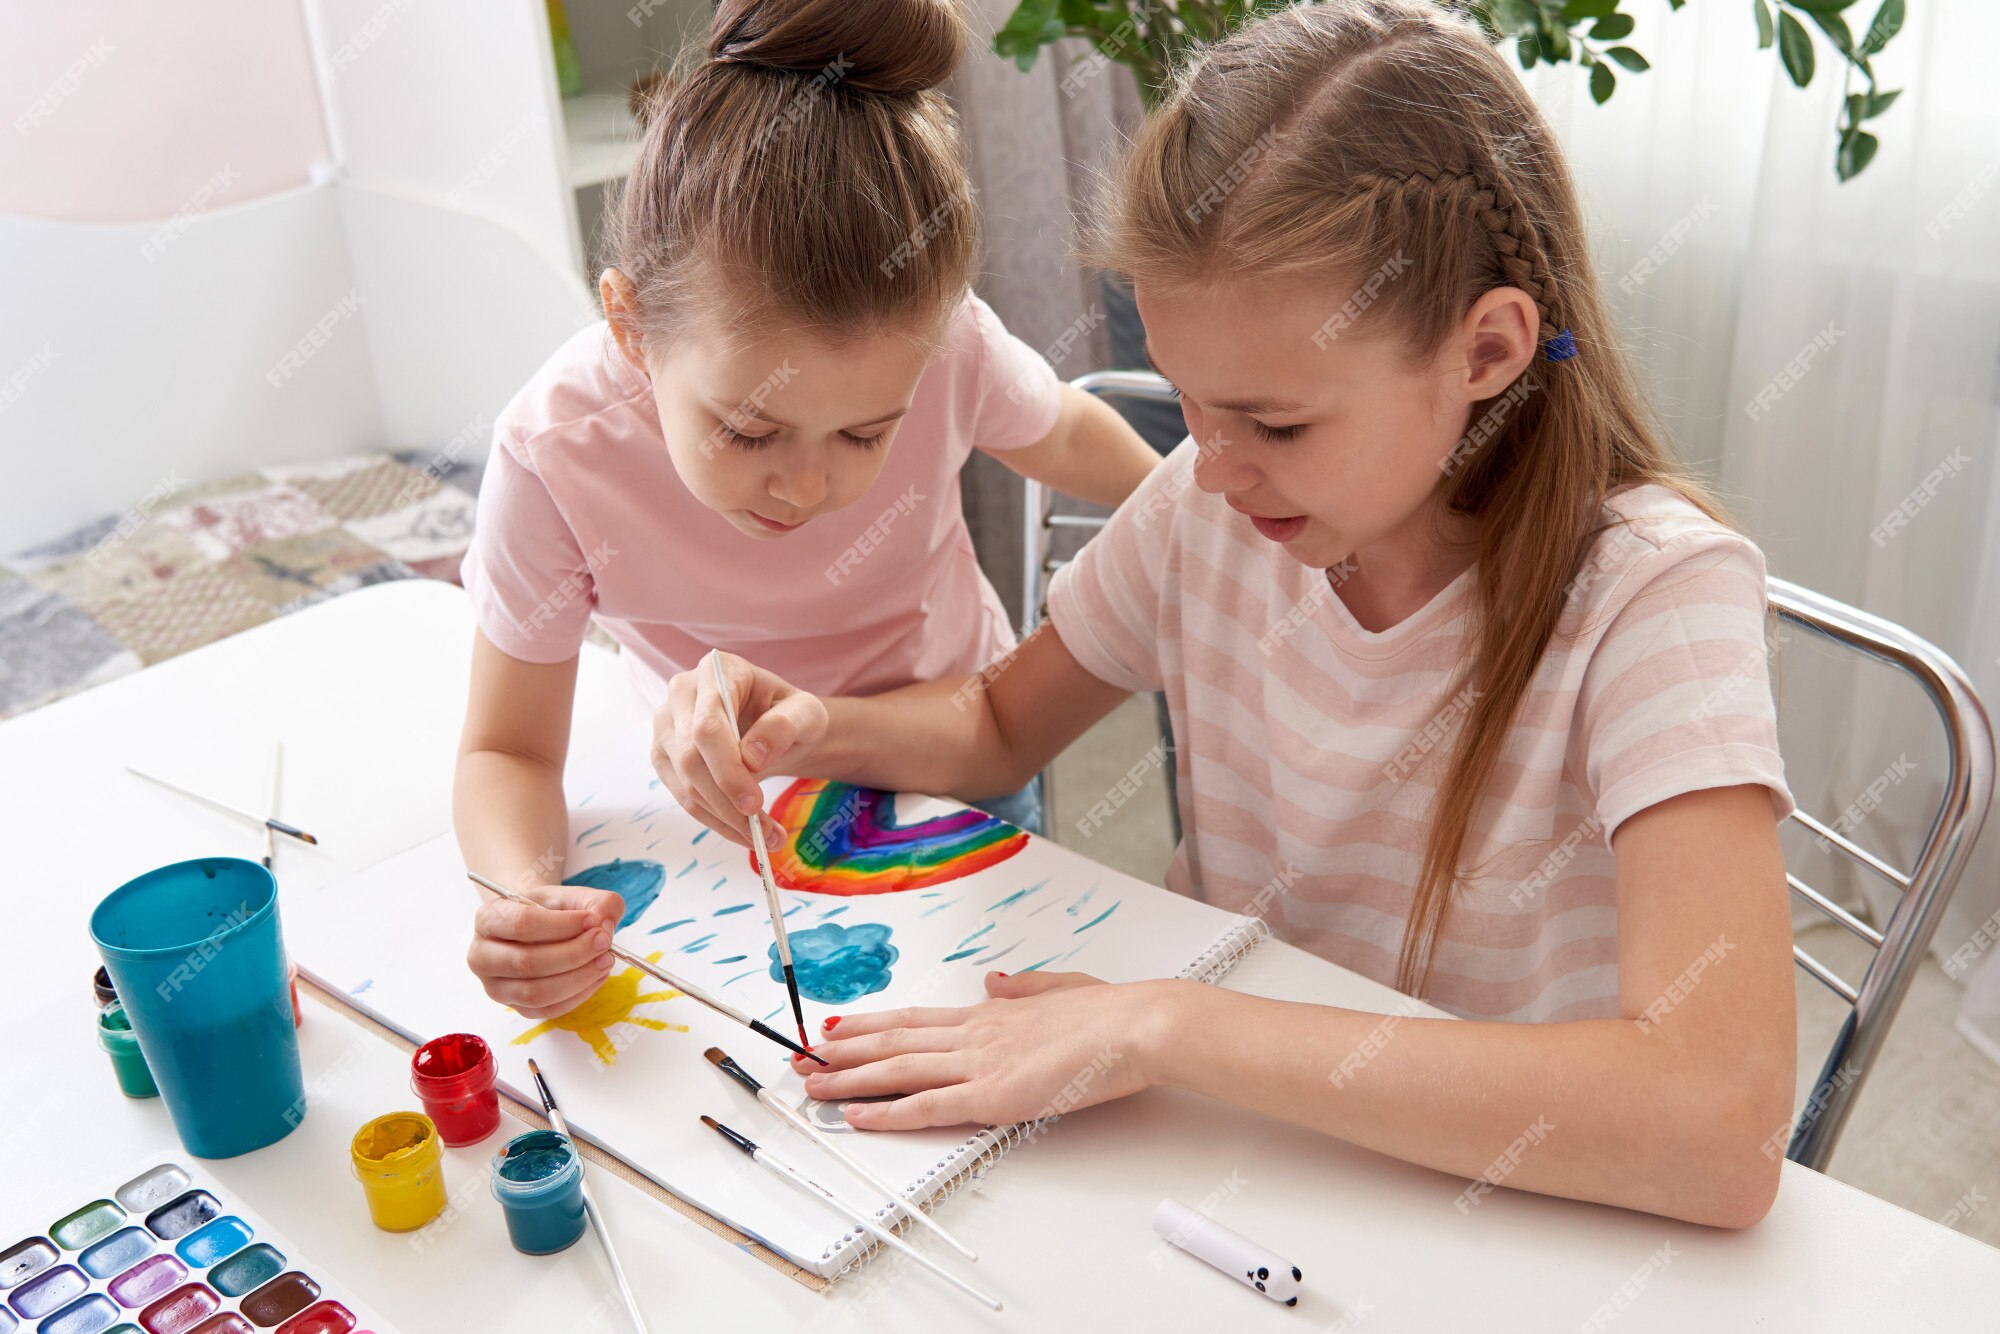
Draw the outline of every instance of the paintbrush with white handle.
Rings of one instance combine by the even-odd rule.
[[[807,1118],[765,1087],[718,1047],[709,1047],[704,1053],[705,1058],[743,1086],[786,1125],[812,1141],[896,1205],[915,1222],[923,1225],[970,1260],[977,1260],[977,1254],[955,1238],[925,1212],[905,1198],[899,1190],[842,1147]]]
[[[761,810],[750,822],[753,862],[760,876],[766,897],[780,965],[797,1025],[800,1044],[809,1047],[810,1043],[804,1020],[787,930],[784,923],[782,908],[770,867],[770,856],[764,840]],[[711,650],[709,656],[718,694],[728,716],[732,735],[741,742],[733,695],[729,687],[718,650]]]
[[[603,1249],[632,1322],[639,1334],[648,1334],[647,1327],[586,1176],[582,1175],[581,1150],[572,1134],[548,1084],[536,1061],[530,1057],[527,1064],[553,1129],[571,1143],[572,1149],[578,1156],[581,1192],[587,1217]]]
[[[262,826],[306,844],[316,845],[318,841],[314,836],[295,826],[271,816],[262,816],[224,802],[128,765],[128,772],[223,812]]]
[[[876,1224],[866,1211],[849,1203],[807,1176],[797,1167],[738,1132],[717,1122],[713,1117],[702,1115],[701,1122],[720,1134],[757,1163],[803,1192],[819,1199],[887,1245],[994,1311],[1002,1310],[1001,1303],[947,1270],[909,1245],[900,1237]]]

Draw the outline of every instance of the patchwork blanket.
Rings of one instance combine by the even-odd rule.
[[[200,485],[164,484],[123,512],[100,519],[49,543],[0,560],[0,719],[356,588],[392,579],[431,577],[454,581],[472,531],[477,469],[416,454],[369,453],[321,463],[266,469]]]

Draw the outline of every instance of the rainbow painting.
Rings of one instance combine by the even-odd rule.
[[[892,893],[923,888],[970,875],[1013,857],[1028,845],[1028,835],[1020,828],[980,811],[969,809],[907,825],[893,823],[893,794],[837,781],[804,779],[793,783],[772,804],[769,814],[784,830],[783,844],[772,849],[772,873],[778,885],[791,890],[846,896]]]

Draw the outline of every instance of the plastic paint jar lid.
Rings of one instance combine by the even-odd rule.
[[[487,1042],[472,1033],[451,1033],[429,1041],[412,1054],[411,1089],[423,1102],[446,1145],[468,1145],[487,1138],[499,1126],[496,1061]]]
[[[114,1002],[98,1012],[97,1021],[98,1043],[105,1052],[118,1053],[138,1050],[137,1036],[122,1005]]]
[[[573,1244],[586,1227],[581,1160],[569,1139],[551,1131],[539,1130],[516,1136],[493,1156],[490,1185],[494,1197],[501,1203],[512,1244],[525,1254],[549,1254]]]
[[[98,1046],[109,1055],[121,1093],[132,1099],[158,1097],[159,1092],[129,1019],[122,1006],[115,1002],[98,1013],[96,1025]]]
[[[93,995],[98,1006],[101,1010],[117,1002],[117,996],[106,967],[100,965],[93,977]]]
[[[375,1118],[358,1129],[351,1144],[352,1172],[362,1184],[373,1223],[387,1232],[406,1232],[425,1225],[442,1213],[447,1203],[442,1166],[442,1144],[434,1124],[423,1114],[401,1111]]]
[[[356,1132],[351,1145],[352,1171],[362,1182],[394,1182],[400,1178],[413,1178],[437,1167],[442,1159],[442,1146],[431,1119],[420,1113],[401,1111],[383,1115],[366,1123]]]

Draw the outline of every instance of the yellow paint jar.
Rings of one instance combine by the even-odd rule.
[[[389,1113],[364,1124],[356,1134],[351,1145],[352,1171],[363,1186],[372,1220],[378,1228],[392,1232],[407,1232],[426,1225],[443,1211],[448,1200],[442,1170],[442,1142],[432,1121],[426,1115],[405,1111]]]

